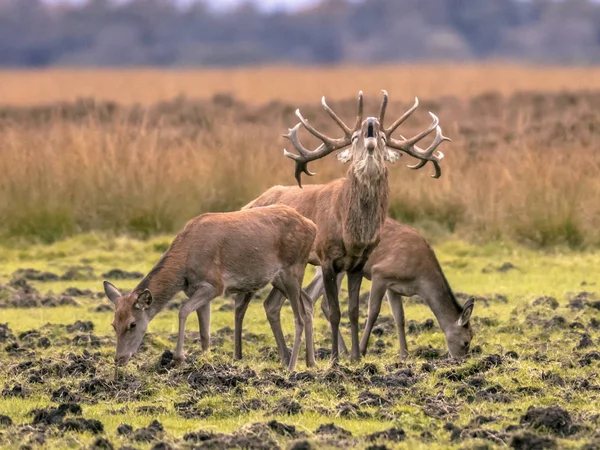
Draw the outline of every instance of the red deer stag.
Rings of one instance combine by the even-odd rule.
[[[352,341],[351,355],[353,360],[359,360],[358,321],[359,294],[362,277],[362,269],[368,257],[379,242],[381,229],[387,216],[389,189],[386,162],[394,162],[404,152],[421,160],[413,169],[421,168],[430,160],[434,165],[436,179],[441,173],[438,163],[443,156],[441,152],[434,154],[434,150],[447,138],[443,136],[436,116],[430,112],[433,121],[428,128],[412,138],[398,140],[391,137],[392,133],[414,112],[418,105],[418,101],[388,128],[383,127],[388,98],[387,92],[383,91],[384,96],[380,111],[379,118],[369,117],[363,120],[363,94],[359,92],[358,113],[354,126],[351,130],[322,99],[323,108],[343,131],[344,137],[337,139],[329,137],[312,127],[297,109],[296,114],[300,121],[286,136],[293,144],[298,154],[289,153],[284,149],[284,154],[297,162],[295,173],[299,187],[274,186],[244,208],[252,208],[279,203],[288,205],[296,209],[299,213],[315,222],[318,230],[309,263],[322,266],[324,287],[329,308],[332,337],[332,360],[337,362],[340,315],[337,279],[339,273],[346,272],[348,276],[349,307]],[[351,162],[347,176],[324,185],[301,187],[301,173],[312,175],[308,170],[307,163],[326,156],[331,152],[348,148],[338,155],[340,162]],[[306,149],[299,140],[298,132],[301,125],[323,143],[313,151]],[[432,131],[436,132],[435,139],[427,149],[420,149],[415,145]],[[273,290],[265,304],[271,304],[270,297],[279,295]],[[280,353],[286,350],[279,346]],[[272,327],[278,325],[271,322]]]
[[[189,299],[179,309],[179,328],[175,356],[177,363],[185,359],[183,349],[186,319],[191,312],[196,311],[199,317],[202,350],[209,348],[210,301],[219,295],[234,294],[237,306],[235,319],[236,339],[234,343],[236,358],[241,358],[241,320],[246,310],[239,305],[247,305],[255,292],[269,283],[291,301],[295,319],[295,339],[288,369],[293,370],[296,364],[304,327],[306,332],[307,366],[315,366],[312,332],[312,305],[302,297],[301,283],[316,233],[316,225],[288,206],[274,205],[269,207],[226,213],[207,213],[192,219],[175,238],[170,247],[157,264],[130,294],[123,295],[110,282],[104,281],[105,293],[115,306],[113,326],[117,334],[116,363],[124,366],[138,350],[149,323],[164,307],[175,294],[183,290]],[[287,354],[280,354],[283,361]]]
[[[383,298],[387,293],[387,298],[392,310],[398,333],[400,354],[403,359],[408,356],[405,329],[405,321],[402,297],[418,295],[433,312],[445,335],[450,356],[457,359],[463,358],[468,352],[473,335],[469,320],[474,306],[474,299],[467,300],[463,306],[458,303],[450,287],[433,250],[427,242],[416,230],[394,220],[387,218],[383,229],[380,243],[371,254],[363,268],[362,275],[372,281],[369,302],[369,312],[363,336],[360,343],[361,355],[365,355],[370,335],[379,314]],[[272,295],[269,300],[270,304],[265,304],[270,323],[280,323],[280,310],[285,300],[282,296]],[[305,290],[315,303],[324,293],[323,278],[318,268],[317,275]],[[279,324],[273,328],[278,347],[285,346],[285,340]],[[328,318],[327,304],[324,300],[320,305]],[[345,346],[340,336],[340,349],[344,350]],[[342,273],[338,277],[338,288],[343,278]]]

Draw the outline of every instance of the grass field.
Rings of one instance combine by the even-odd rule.
[[[163,441],[175,447],[192,447],[195,439],[207,439],[198,431],[228,434],[211,443],[220,445],[289,446],[306,439],[317,448],[382,444],[392,448],[463,448],[529,445],[554,442],[562,448],[574,448],[597,441],[600,392],[597,345],[600,334],[597,278],[591,269],[600,265],[600,252],[540,253],[518,247],[495,244],[477,246],[450,240],[436,249],[453,289],[476,295],[474,355],[460,365],[444,360],[445,342],[437,324],[430,328],[431,311],[416,299],[406,301],[411,357],[405,362],[399,361],[396,335],[387,304],[382,312],[367,358],[357,365],[344,360],[340,369],[330,369],[327,358],[319,360],[317,370],[307,372],[301,360],[295,374],[289,374],[277,364],[275,345],[259,299],[251,305],[244,325],[245,359],[233,365],[231,300],[218,299],[212,304],[212,352],[208,355],[200,355],[196,320],[188,320],[187,363],[183,368],[169,368],[165,350],[174,350],[177,310],[168,308],[152,322],[142,351],[114,382],[112,314],[106,297],[90,298],[101,289],[102,274],[113,268],[147,272],[171,239],[162,236],[147,241],[84,235],[51,245],[3,249],[0,264],[0,323],[0,339],[4,350],[0,354],[0,414],[10,416],[15,425],[1,428],[0,445],[7,448],[45,438],[48,448],[88,446],[102,436],[116,447],[126,444],[145,449]],[[70,271],[72,280],[26,281],[47,296],[45,302],[66,303],[60,294],[73,287],[94,293],[75,297],[73,305],[25,308],[4,308],[24,284],[17,279],[40,278],[39,274],[12,273],[28,267],[62,276]],[[104,432],[62,431],[65,425],[44,425],[43,419],[31,428],[21,425],[35,422],[34,409],[55,408],[64,402],[78,403],[82,414],[68,414],[62,421],[90,419],[101,421]],[[319,310],[315,322],[317,347],[328,347],[328,328]],[[559,407],[541,418],[532,419],[527,408]],[[284,330],[292,331],[292,311],[286,306],[283,312]],[[119,435],[116,429],[123,423],[133,426],[135,435]],[[345,430],[329,435],[318,426],[331,423]],[[161,432],[143,430],[156,418],[165,429]],[[119,288],[133,288],[137,281],[112,280]],[[395,428],[396,432],[378,439],[372,434]],[[296,427],[285,432],[271,420]],[[507,261],[516,267],[507,271],[497,270]],[[342,320],[345,335],[349,332],[347,320]],[[365,320],[366,307],[361,308],[361,322]],[[12,279],[14,288],[5,287]]]
[[[600,68],[523,67],[500,64],[479,66],[430,65],[360,68],[254,68],[222,71],[96,70],[1,71],[0,82],[0,448],[224,448],[462,448],[599,448],[600,428],[600,280],[597,273],[600,262]],[[387,118],[400,116],[418,95],[422,105],[400,132],[409,136],[428,126],[428,110],[435,112],[452,143],[444,145],[443,177],[433,181],[430,166],[416,172],[407,169],[408,156],[390,168],[390,215],[417,228],[431,240],[454,292],[475,296],[473,355],[461,363],[447,361],[445,339],[428,308],[417,298],[405,299],[410,358],[400,362],[396,334],[387,303],[383,309],[366,358],[356,365],[344,358],[339,368],[328,367],[329,329],[317,306],[315,323],[318,369],[307,371],[301,359],[293,375],[281,368],[260,298],[251,305],[244,324],[244,361],[233,363],[232,300],[219,298],[212,303],[212,351],[201,355],[196,320],[188,320],[185,366],[170,367],[181,294],[152,322],[139,355],[115,378],[113,360],[115,344],[110,303],[101,292],[105,277],[124,290],[131,289],[158,259],[182,224],[200,212],[235,210],[274,184],[293,184],[293,164],[281,154],[287,142],[279,136],[296,123],[296,107],[321,130],[338,135],[318,103],[324,93],[344,120],[353,120],[358,89],[365,90],[367,114],[377,114],[382,87],[391,93]],[[322,183],[344,175],[345,169],[334,157],[310,164],[317,176],[304,182]],[[281,317],[291,344],[292,313],[286,304]],[[348,340],[349,322],[342,317],[343,332]],[[366,304],[361,305],[361,324],[366,319]]]

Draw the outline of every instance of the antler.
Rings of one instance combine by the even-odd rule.
[[[408,167],[414,170],[424,167],[427,162],[431,161],[435,168],[435,173],[431,178],[439,178],[441,175],[441,169],[438,162],[444,157],[443,153],[439,150],[434,156],[433,152],[442,142],[451,140],[443,135],[439,124],[439,120],[435,114],[429,113],[433,120],[429,127],[424,131],[409,139],[404,138],[401,134],[401,140],[392,139],[391,134],[405,121],[410,117],[417,108],[419,104],[418,98],[415,98],[415,104],[407,111],[388,128],[383,128],[383,123],[388,101],[388,94],[384,89],[383,94],[384,98],[381,106],[379,119],[382,129],[387,141],[387,147],[402,151],[416,158],[422,160],[418,163]],[[418,148],[415,144],[435,130],[436,132],[436,137],[430,146],[425,149]]]
[[[337,139],[331,138],[316,130],[302,115],[299,110],[296,110],[296,115],[300,121],[297,125],[288,130],[288,134],[282,135],[291,141],[298,153],[298,154],[291,153],[284,149],[284,155],[296,161],[295,176],[299,186],[302,187],[301,180],[301,174],[304,173],[311,177],[315,174],[309,171],[307,167],[308,162],[323,158],[334,151],[339,150],[350,145],[352,141],[352,134],[361,127],[363,112],[363,93],[359,91],[357,119],[353,128],[351,130],[327,104],[324,96],[322,99],[322,105],[324,109],[329,115],[344,132],[344,137]],[[305,148],[299,140],[298,133],[300,126],[304,126],[311,134],[319,139],[323,142],[318,148],[312,151]]]

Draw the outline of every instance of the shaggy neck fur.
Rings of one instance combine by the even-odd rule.
[[[349,186],[347,197],[347,214],[343,225],[346,238],[353,245],[359,246],[368,245],[378,238],[387,214],[389,199],[389,190],[387,169],[382,162],[373,159],[365,163],[359,162],[350,168],[347,175]]]

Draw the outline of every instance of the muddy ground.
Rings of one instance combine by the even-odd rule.
[[[318,369],[307,370],[302,360],[293,374],[280,367],[274,343],[258,299],[251,306],[244,329],[244,361],[232,361],[233,319],[230,299],[217,299],[213,305],[211,354],[201,355],[196,321],[188,321],[187,344],[188,361],[180,368],[172,365],[177,307],[182,299],[179,295],[152,325],[134,362],[115,376],[113,362],[115,338],[110,327],[112,307],[100,291],[103,277],[132,288],[144,272],[107,266],[60,266],[60,271],[4,265],[0,287],[0,445],[4,448],[180,448],[371,448],[500,448],[531,449],[554,448],[600,448],[600,302],[599,287],[590,276],[581,278],[589,261],[581,262],[579,272],[558,283],[563,296],[540,288],[540,295],[513,292],[534,290],[530,276],[545,274],[548,268],[526,267],[526,260],[494,261],[484,256],[462,270],[478,280],[472,284],[454,274],[451,262],[460,258],[452,247],[445,254],[445,268],[461,302],[473,294],[477,298],[473,321],[476,334],[471,358],[459,363],[448,360],[443,336],[430,311],[416,298],[406,299],[407,333],[411,357],[400,362],[396,335],[389,311],[385,308],[376,326],[367,358],[354,365],[346,357],[338,368],[329,367],[328,330],[318,307],[316,314]],[[517,286],[492,292],[481,290],[481,285]],[[285,331],[292,330],[288,306],[283,310]],[[362,304],[361,321],[366,319],[366,304]],[[556,259],[557,268],[564,267],[564,260]],[[345,334],[349,324],[343,320]]]

